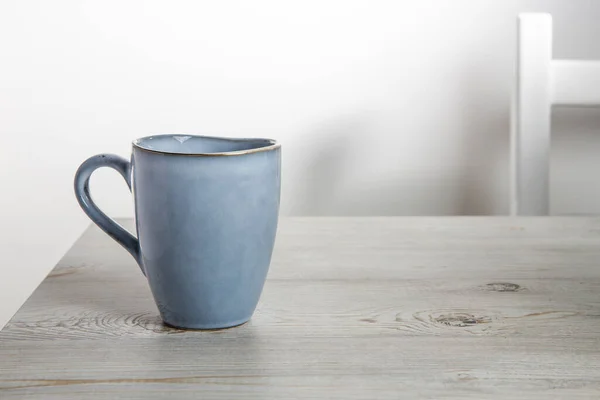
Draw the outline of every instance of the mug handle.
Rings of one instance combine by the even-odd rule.
[[[83,210],[92,221],[107,234],[128,251],[135,259],[145,276],[145,272],[142,266],[140,248],[138,239],[100,210],[90,196],[89,184],[89,180],[93,172],[100,167],[110,167],[117,171],[125,180],[131,192],[131,163],[127,160],[119,156],[112,154],[100,154],[89,158],[81,164],[75,175],[74,184],[75,195],[79,204]]]

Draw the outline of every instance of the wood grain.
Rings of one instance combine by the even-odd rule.
[[[0,334],[0,399],[37,398],[42,399],[97,398],[101,399],[196,398],[402,398],[506,398],[527,399],[600,398],[600,218],[460,218],[295,218],[282,220],[269,278],[257,311],[250,323],[234,329],[207,332],[185,331],[165,327],[160,321],[147,284],[129,255],[94,227],[89,228]]]

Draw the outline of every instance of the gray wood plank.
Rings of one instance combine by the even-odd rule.
[[[477,217],[401,218],[283,218],[268,280],[256,314],[248,324],[233,329],[207,332],[183,331],[162,326],[145,280],[129,255],[93,226],[84,234],[0,334],[0,398],[82,399],[217,398],[438,398],[506,398],[525,399],[600,398],[600,218],[519,218]]]

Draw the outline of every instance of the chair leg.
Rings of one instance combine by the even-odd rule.
[[[549,215],[549,166],[550,144],[551,86],[552,30],[552,22],[550,14],[521,14],[518,20],[518,43],[516,77],[516,86],[513,99],[511,139],[512,148],[511,211],[512,215]]]

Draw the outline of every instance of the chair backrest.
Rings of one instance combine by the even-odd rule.
[[[536,14],[519,14],[518,21],[518,36],[515,85],[512,102],[511,141],[512,148],[511,177],[511,215],[549,215],[549,174],[551,118],[552,105],[581,106],[600,105],[600,61],[560,60],[552,58],[552,17],[548,14]]]

